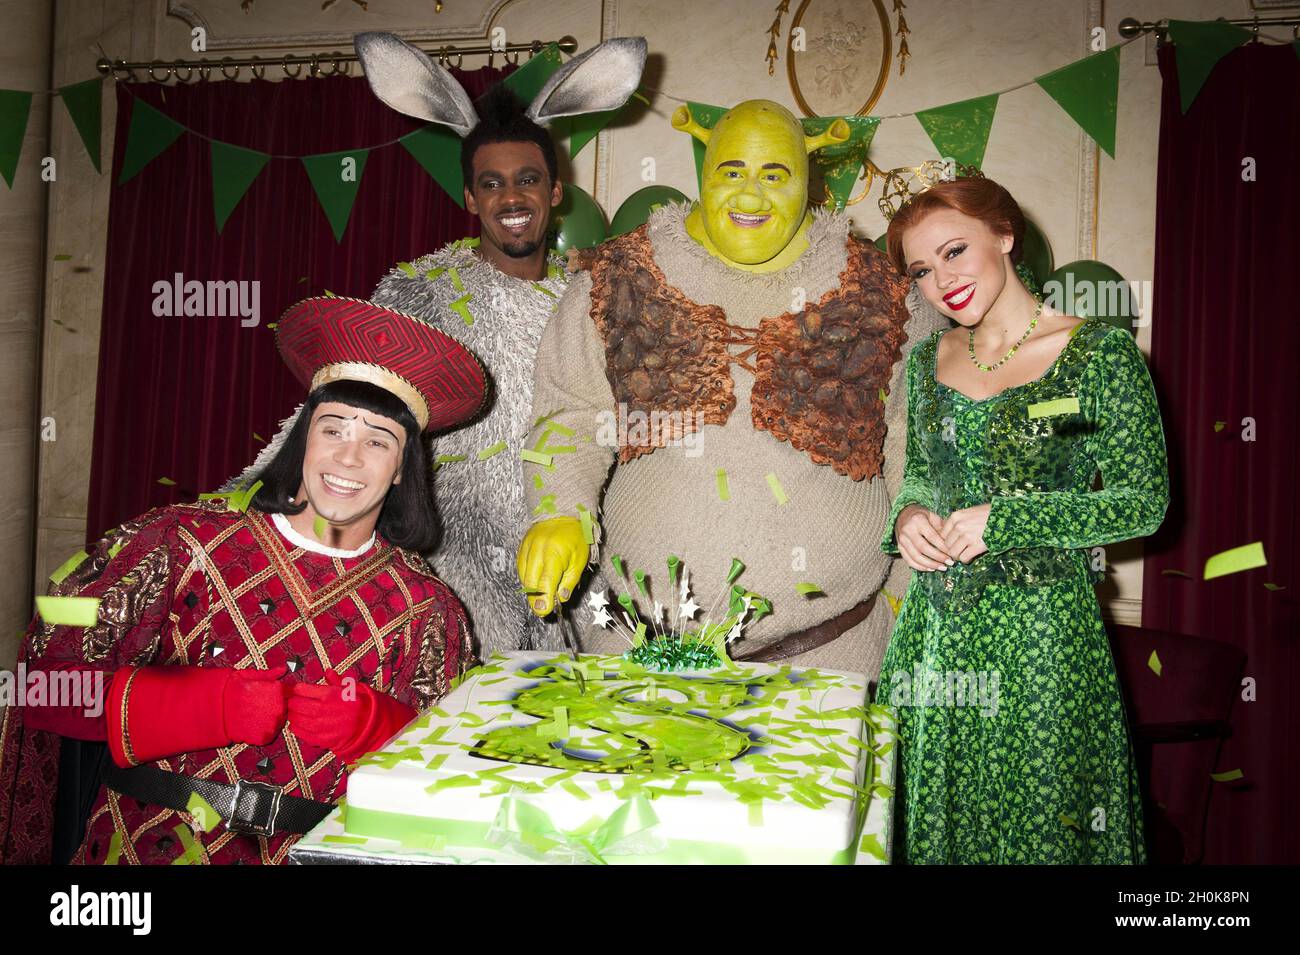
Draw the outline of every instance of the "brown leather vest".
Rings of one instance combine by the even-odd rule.
[[[847,261],[838,286],[802,311],[761,320],[756,330],[730,325],[721,307],[697,304],[668,284],[654,260],[647,225],[573,257],[573,267],[591,269],[591,316],[605,343],[607,376],[617,403],[667,426],[650,427],[646,443],[631,444],[622,436],[618,460],[625,463],[696,430],[699,423],[724,425],[736,403],[729,362],[737,361],[755,373],[751,399],[753,425],[809,454],[811,459],[855,480],[881,474],[885,429],[883,400],[905,339],[907,286],[873,245],[850,236]],[[732,357],[728,344],[751,346]],[[755,355],[753,367],[744,360]]]

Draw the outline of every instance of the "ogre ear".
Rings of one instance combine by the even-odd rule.
[[[403,114],[450,127],[462,138],[477,125],[479,118],[468,95],[447,70],[435,63],[421,50],[390,33],[367,32],[354,35],[354,46],[372,91],[385,104]]]
[[[644,37],[621,37],[608,40],[571,60],[553,74],[528,107],[527,114],[532,121],[542,124],[559,118],[615,109],[623,105],[636,89],[645,63],[647,46]]]

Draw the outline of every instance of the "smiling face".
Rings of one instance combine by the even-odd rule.
[[[1005,287],[1010,266],[1009,256],[1014,243],[1013,236],[997,236],[983,221],[948,209],[933,212],[907,230],[902,237],[904,259],[907,263],[907,275],[916,281],[923,295],[939,311],[965,327],[975,326],[986,315]]]
[[[400,481],[400,469],[407,437],[402,425],[390,418],[337,402],[323,402],[314,411],[309,430],[303,464],[302,486],[296,499],[301,500],[304,493],[312,513],[309,517],[321,516],[336,528],[357,528],[363,538],[369,536],[389,489]]]
[[[473,179],[465,188],[466,209],[480,218],[482,242],[509,258],[526,258],[541,249],[545,241],[550,209],[560,203],[563,195],[561,184],[551,181],[542,151],[535,143],[515,141],[482,144],[473,154]]]
[[[702,224],[710,242],[724,257],[740,264],[758,264],[773,259],[789,245],[805,219],[807,208],[808,160],[803,129],[790,112],[774,102],[757,100],[744,102],[725,114],[713,128],[705,153],[701,191]]]

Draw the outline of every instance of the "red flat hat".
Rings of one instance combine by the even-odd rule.
[[[442,430],[460,425],[477,415],[486,399],[486,376],[477,358],[456,340],[412,316],[362,300],[344,297],[312,297],[291,306],[279,320],[276,331],[278,349],[292,373],[310,392],[333,380],[354,380],[372,383],[397,396],[411,411],[422,430]]]

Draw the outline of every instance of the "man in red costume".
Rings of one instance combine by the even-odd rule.
[[[112,531],[59,585],[29,630],[19,655],[28,672],[82,671],[104,688],[95,705],[8,706],[0,732],[0,863],[48,863],[60,736],[106,741],[111,758],[72,861],[79,864],[282,863],[295,840],[325,816],[346,788],[347,763],[376,748],[440,698],[475,658],[463,609],[448,587],[430,573],[418,554],[433,547],[436,531],[422,431],[454,427],[479,412],[486,392],[482,368],[463,346],[420,321],[364,301],[330,297],[305,300],[288,311],[276,328],[280,352],[309,392],[304,414],[250,496],[160,507]],[[57,622],[75,602],[65,598],[97,599],[94,624],[76,627]]]

